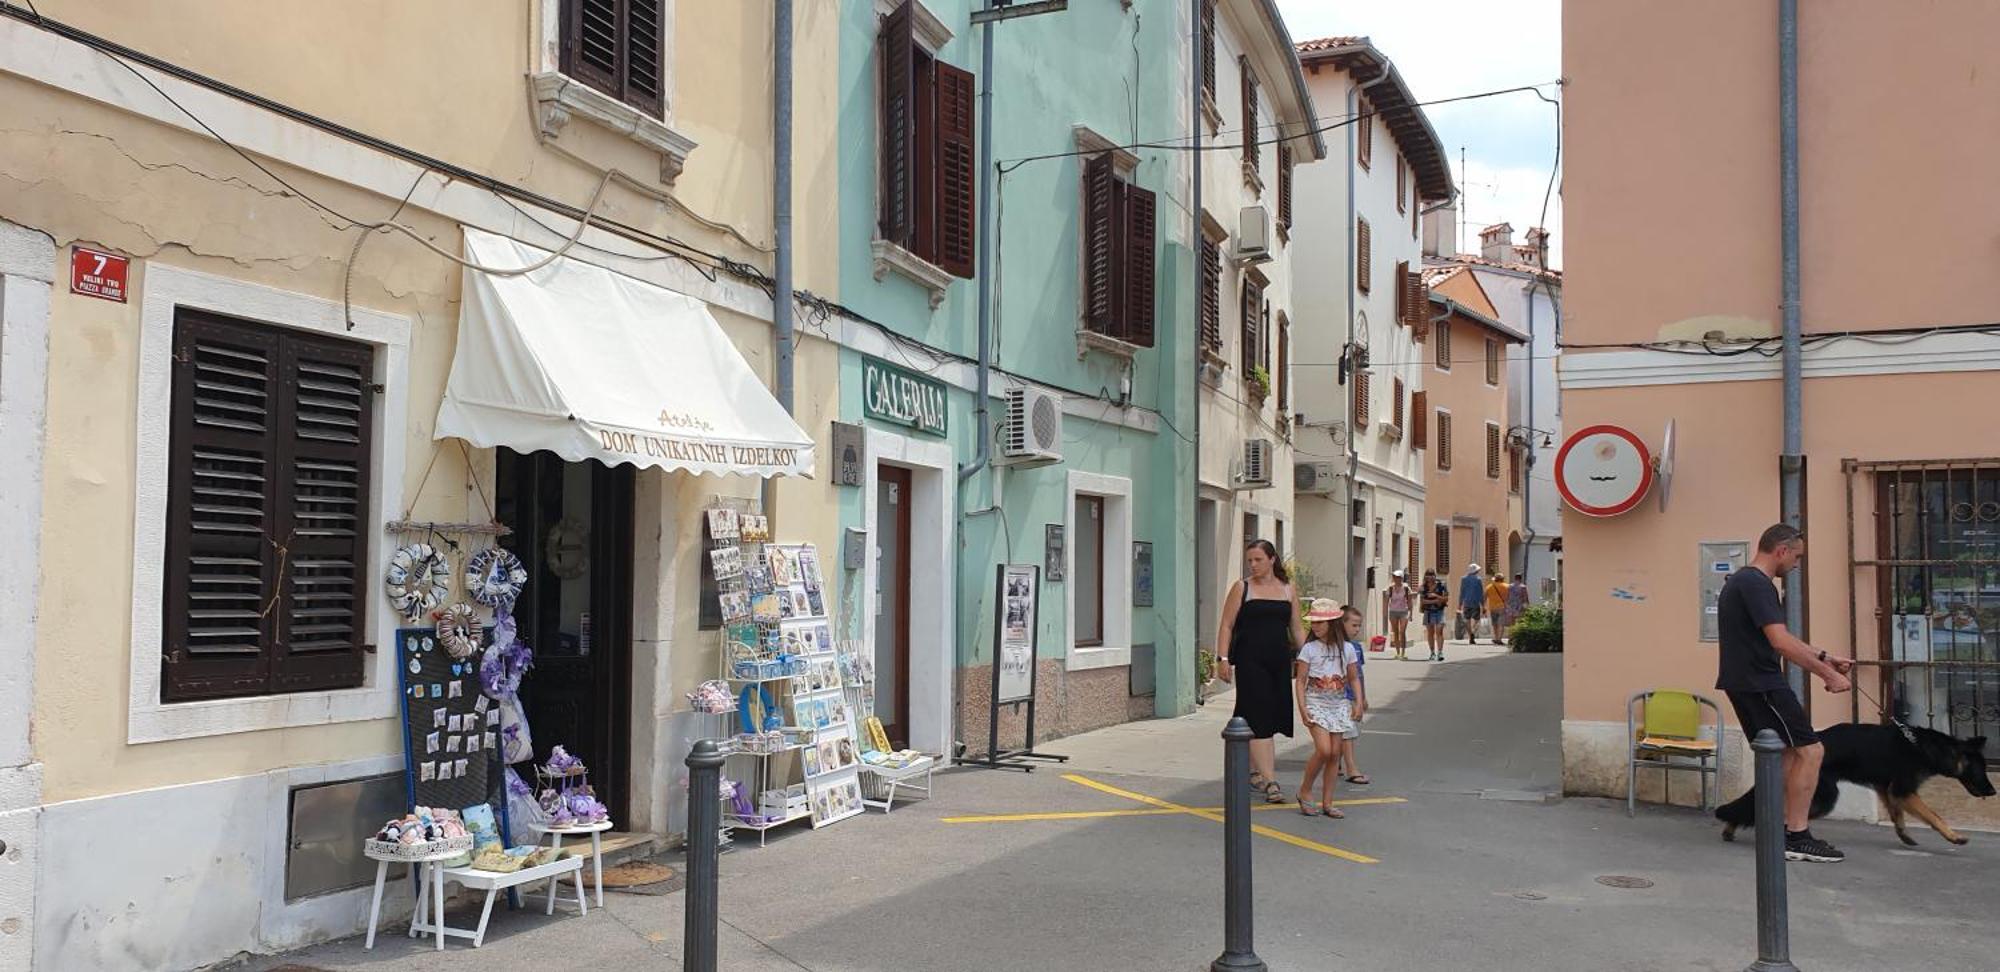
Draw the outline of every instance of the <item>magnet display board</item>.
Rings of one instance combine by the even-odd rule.
[[[452,659],[431,628],[403,628],[396,633],[406,751],[406,778],[412,805],[460,809],[489,801],[489,762],[498,750],[498,705],[482,693],[478,669],[481,655],[477,652],[465,659]]]
[[[1622,515],[1639,505],[1653,485],[1655,468],[1647,446],[1631,431],[1614,425],[1595,425],[1576,432],[1565,441],[1556,458],[1556,482],[1560,495],[1572,509],[1595,518]]]

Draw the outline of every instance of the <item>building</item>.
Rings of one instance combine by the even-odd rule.
[[[558,743],[584,758],[620,829],[659,839],[684,827],[683,758],[700,727],[682,695],[721,667],[719,637],[701,627],[704,507],[755,502],[767,475],[811,472],[838,403],[831,330],[802,325],[795,350],[795,422],[768,389],[782,384],[773,310],[772,18],[767,8],[703,3],[620,3],[609,35],[578,43],[582,2],[461,2],[296,10],[280,20],[129,5],[33,13],[0,5],[0,95],[11,131],[0,153],[0,433],[12,456],[0,512],[11,567],[0,590],[0,969],[184,969],[352,933],[364,926],[374,871],[358,840],[407,807],[399,659],[403,622],[382,584],[393,553],[415,539],[443,546],[452,572],[501,525],[532,577],[514,616],[540,661],[521,691],[539,759]],[[832,58],[797,59],[796,286],[837,296],[833,237],[838,199],[815,164],[833,158],[838,97]],[[837,496],[821,481],[785,478],[773,493],[779,535],[837,550]],[[800,5],[798,48],[833,50],[840,24],[832,9]]]
[[[1413,396],[1411,437],[1428,455],[1425,513],[1418,525],[1431,545],[1432,557],[1422,567],[1436,569],[1449,580],[1463,575],[1469,563],[1481,564],[1488,576],[1513,573],[1507,553],[1522,543],[1518,528],[1526,451],[1510,427],[1509,410],[1515,390],[1508,366],[1528,337],[1502,323],[1474,273],[1465,266],[1439,266],[1422,270],[1430,304],[1424,389]]]
[[[1187,153],[1132,147],[1146,134],[1187,128],[1190,23],[1115,4],[1090,4],[995,24],[990,127],[974,131],[981,39],[972,0],[842,4],[838,175],[840,292],[861,321],[842,325],[840,417],[857,427],[858,488],[841,487],[842,523],[867,538],[846,633],[875,647],[878,711],[893,736],[934,751],[986,752],[995,678],[996,567],[1003,564],[1041,565],[1035,665],[1036,734],[1043,740],[1144,716],[1181,714],[1194,706],[1193,578],[1184,552],[1193,545],[1194,326]],[[1008,705],[999,727],[1002,749],[1021,744],[1026,712]],[[980,379],[981,296],[990,300],[990,371]],[[905,392],[932,405],[922,417],[899,405]],[[987,150],[1004,175],[980,186]],[[1141,52],[1137,58],[1098,57],[1105,44]],[[1136,118],[1129,91],[1168,93],[1139,100]],[[976,210],[982,194],[991,193],[991,219]]]
[[[1495,318],[1512,330],[1529,336],[1530,344],[1509,357],[1509,410],[1507,435],[1524,452],[1521,494],[1520,541],[1507,544],[1507,563],[1511,572],[1524,573],[1535,601],[1558,601],[1563,574],[1563,506],[1553,481],[1554,461],[1563,439],[1562,408],[1557,390],[1557,369],[1562,347],[1562,270],[1548,268],[1549,233],[1539,228],[1529,230],[1527,243],[1515,244],[1512,226],[1503,223],[1481,229],[1479,254],[1457,253],[1451,228],[1456,215],[1453,207],[1443,207],[1426,216],[1424,263],[1430,267],[1464,267],[1470,270],[1495,309]]]
[[[1853,2],[1801,5],[1796,21],[1797,291],[1787,291],[1780,19],[1771,7],[1707,2],[1658,7],[1567,3],[1564,14],[1566,240],[1571,284],[1561,382],[1568,426],[1618,425],[1670,461],[1642,505],[1614,518],[1566,517],[1564,788],[1573,793],[1623,792],[1624,700],[1640,689],[1673,687],[1715,695],[1711,593],[1783,511],[1781,456],[1787,453],[1781,333],[1794,295],[1802,332],[1798,455],[1807,561],[1788,595],[1810,644],[1861,660],[1853,693],[1829,695],[1814,681],[1806,702],[1815,723],[1899,721],[1956,735],[2000,740],[1992,668],[1999,661],[1996,522],[2000,519],[2000,436],[1983,413],[2000,395],[2000,341],[1989,324],[2000,299],[1991,243],[2000,189],[1975,174],[2000,145],[2000,79],[1985,69],[2000,10],[1984,4],[1895,7]],[[1995,810],[1940,779],[1923,796],[1952,825],[1996,824]],[[1707,40],[1694,56],[1652,42],[1693,29]],[[1850,70],[1861,58],[1901,65],[1893,75]],[[1865,793],[1849,809],[1875,811]]]
[[[1299,533],[1310,539],[1301,552],[1323,592],[1348,601],[1371,604],[1393,570],[1414,568],[1426,562],[1424,443],[1411,433],[1411,404],[1426,382],[1424,328],[1430,309],[1422,289],[1421,219],[1426,208],[1453,198],[1453,182],[1439,138],[1392,62],[1365,37],[1334,37],[1296,45],[1314,103],[1320,108],[1314,128],[1329,128],[1339,161],[1300,171],[1297,245],[1310,263],[1294,275],[1299,382],[1297,459],[1313,486],[1298,488]],[[1371,631],[1380,629],[1381,618],[1370,618]]]

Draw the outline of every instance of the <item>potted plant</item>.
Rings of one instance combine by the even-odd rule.
[[[1261,401],[1268,395],[1271,387],[1271,380],[1268,371],[1261,366],[1252,366],[1246,374],[1246,382],[1255,398]]]

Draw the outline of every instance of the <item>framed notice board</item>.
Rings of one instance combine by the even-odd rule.
[[[491,763],[498,753],[499,705],[483,694],[478,671],[481,654],[476,652],[464,659],[453,659],[430,628],[405,628],[397,631],[398,671],[400,676],[406,762],[405,777],[412,806],[442,807],[456,810],[491,801]]]
[[[996,615],[994,704],[1032,700],[1034,696],[1036,637],[1039,600],[1039,569],[1033,565],[1001,565],[998,569],[998,594]]]

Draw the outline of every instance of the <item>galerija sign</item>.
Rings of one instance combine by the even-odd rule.
[[[863,410],[866,417],[906,426],[924,433],[939,436],[947,435],[948,394],[944,382],[917,374],[887,362],[863,356]]]

